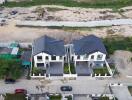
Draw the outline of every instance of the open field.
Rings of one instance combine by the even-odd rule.
[[[28,1],[24,2],[26,1],[18,2],[11,2],[4,4],[4,6],[11,7],[19,7],[17,6],[21,7],[19,6],[25,7],[29,6],[42,5],[60,5],[72,7],[84,7],[88,8],[86,7],[101,8],[118,8],[126,6],[128,6],[132,5],[132,0],[31,0],[33,1]]]

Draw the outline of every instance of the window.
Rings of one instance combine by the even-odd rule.
[[[44,67],[44,63],[37,63],[37,67]]]
[[[42,60],[42,56],[37,56],[37,60],[40,60],[38,61]]]
[[[97,58],[97,60],[102,60],[103,55],[98,55]]]
[[[77,59],[80,59],[80,56],[77,56]]]
[[[93,56],[92,54],[91,59],[94,59],[94,55]]]
[[[60,60],[62,60],[62,58],[64,57],[60,56]]]
[[[72,61],[74,61],[74,56],[72,56]]]
[[[52,60],[56,60],[56,56],[52,56]]]
[[[49,57],[47,56],[44,58],[47,60],[49,60]]]

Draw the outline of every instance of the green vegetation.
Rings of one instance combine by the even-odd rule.
[[[64,97],[68,99],[66,100],[72,100],[72,96],[70,94],[69,96],[66,96]]]
[[[132,51],[132,37],[110,37],[103,39],[103,41],[107,50],[108,54],[113,54],[115,50],[125,50]]]
[[[100,97],[99,100],[110,100],[109,97]]]
[[[2,79],[6,77],[10,77],[14,79],[16,79],[20,77],[22,73],[21,61],[16,59],[4,60],[6,59],[0,59],[0,78]]]
[[[13,2],[8,2],[3,5],[3,6],[10,7],[21,7],[19,6],[24,7],[39,5],[61,5],[71,7],[84,7],[88,8],[86,7],[101,8],[118,8],[126,6],[128,6],[132,5],[132,0],[81,0],[78,2],[74,0],[31,0],[33,1],[29,1]]]
[[[76,73],[74,63],[70,63],[70,68],[71,74],[75,74]]]
[[[26,98],[24,97],[27,97],[23,94],[6,94],[5,99],[6,100],[26,100]]]
[[[70,72],[69,73],[69,68],[68,63],[65,63],[64,66],[64,74],[69,74]]]
[[[49,98],[50,96],[50,100],[61,100],[62,96],[60,95],[50,95]]]
[[[94,74],[99,75],[100,73],[102,77],[103,76],[106,74],[109,75],[108,69],[106,67],[103,67],[99,68],[94,68],[93,70]]]
[[[131,63],[132,61],[132,56],[130,59]]]
[[[132,97],[132,86],[128,86],[128,89]]]
[[[41,69],[37,67],[33,67],[33,71],[32,69],[33,75],[34,73],[37,77],[39,74],[43,74],[42,69]]]

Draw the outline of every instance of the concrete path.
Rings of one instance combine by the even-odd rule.
[[[28,27],[28,26],[32,27],[30,26],[36,27],[34,26],[39,27],[39,26],[42,27],[64,27],[62,26],[69,27],[97,27],[106,26],[121,25],[132,25],[132,19],[117,19],[113,20],[107,20],[93,21],[81,22],[77,22],[63,21],[25,21],[17,20],[16,25],[19,26],[23,26]]]

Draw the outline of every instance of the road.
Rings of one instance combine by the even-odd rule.
[[[5,84],[1,79],[0,84],[0,94],[7,93],[13,93],[16,88],[23,88],[28,90],[28,93],[34,94],[39,93],[45,92],[56,93],[63,93],[60,90],[60,86],[65,85],[69,85],[73,87],[73,91],[70,93],[75,94],[89,94],[93,93],[97,94],[104,93],[104,92],[109,93],[109,91],[105,91],[106,89],[107,84],[111,83],[115,83],[120,82],[125,84],[125,85],[129,84],[129,86],[132,82],[132,80],[128,78],[124,79],[118,79],[114,80],[116,79],[106,80],[101,80],[89,79],[85,77],[86,78],[79,78],[76,80],[69,80],[68,82],[64,83],[60,80],[56,80],[52,81],[45,86],[46,87],[38,90],[36,87],[37,86],[41,86],[42,83],[38,80],[30,80],[22,79],[17,82],[14,84]]]
[[[44,27],[64,27],[62,26],[69,27],[95,27],[106,26],[121,25],[132,25],[132,19],[115,19],[113,20],[104,20],[94,21],[80,22],[66,21],[26,21],[24,20],[20,21],[22,20],[17,20],[16,25],[19,26],[23,26],[27,27],[30,26],[34,26],[39,27],[37,26]]]

